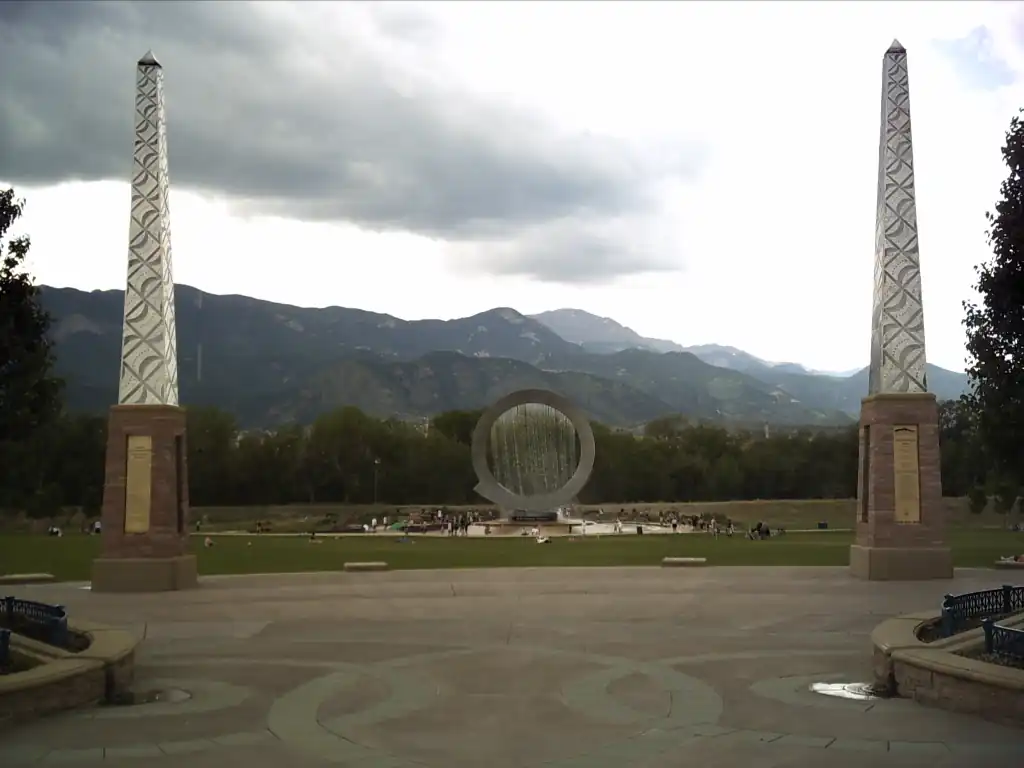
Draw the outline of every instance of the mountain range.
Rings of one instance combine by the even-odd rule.
[[[498,308],[460,319],[406,321],[388,315],[340,307],[302,308],[233,295],[219,296],[178,284],[176,302],[180,399],[184,404],[213,405],[233,412],[244,427],[270,427],[291,421],[308,422],[327,410],[350,404],[376,415],[418,420],[446,410],[481,408],[515,388],[538,387],[561,391],[598,420],[613,426],[633,427],[663,415],[681,414],[693,420],[751,426],[765,424],[831,426],[853,423],[867,388],[867,369],[845,377],[816,374],[795,363],[772,364],[735,348],[713,345],[686,348],[671,341],[645,338],[612,320],[569,308],[527,317],[511,308]],[[116,401],[124,292],[43,287],[41,300],[52,317],[58,372],[67,379],[67,402],[72,409],[100,412]],[[966,388],[966,376],[929,365],[929,386],[942,400],[959,396]]]
[[[841,372],[812,371],[797,363],[771,363],[734,347],[710,344],[685,347],[669,340],[644,337],[610,318],[600,317],[578,309],[558,309],[530,316],[545,324],[564,339],[580,345],[587,351],[602,353],[612,353],[632,348],[646,349],[657,352],[690,352],[711,365],[743,371],[758,371],[768,368],[778,371],[802,374],[816,374],[843,377],[857,373],[859,369]]]

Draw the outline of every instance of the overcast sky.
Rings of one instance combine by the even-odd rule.
[[[343,305],[412,318],[465,316],[498,305],[527,313],[570,306],[613,318],[644,334],[681,342],[731,344],[767,359],[838,371],[865,364],[868,356],[882,54],[896,36],[908,49],[929,361],[963,370],[962,300],[970,297],[974,265],[987,257],[984,214],[994,203],[1004,173],[999,152],[1010,117],[1023,105],[1024,16],[1018,3],[526,3],[0,3],[0,178],[29,200],[22,228],[33,237],[31,268],[41,283],[87,289],[124,287],[127,246],[135,61],[150,48],[165,67],[175,279],[213,293],[233,293],[306,306]]]

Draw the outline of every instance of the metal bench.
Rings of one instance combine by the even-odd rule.
[[[63,606],[43,603],[7,596],[2,601],[3,621],[8,628],[23,627],[27,630],[26,634],[36,639],[58,647],[65,647],[68,640],[67,613]]]

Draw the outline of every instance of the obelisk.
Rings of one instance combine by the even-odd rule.
[[[909,580],[951,578],[953,574],[951,553],[946,539],[947,523],[942,497],[936,396],[927,391],[925,341],[914,174],[907,52],[896,40],[884,54],[877,199],[873,302],[868,396],[862,402],[860,425],[857,522],[855,543],[850,551],[850,569],[853,576],[871,580]]]
[[[167,142],[162,67],[150,51],[137,62],[134,153],[131,186],[131,210],[118,401],[109,414],[102,521],[102,555],[93,562],[92,590],[122,592],[155,592],[197,587],[196,559],[189,552],[185,411],[178,405],[176,336],[170,229]]]

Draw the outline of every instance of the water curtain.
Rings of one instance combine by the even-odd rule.
[[[513,407],[496,420],[491,431],[490,449],[492,460],[492,470],[498,483],[514,494],[528,496],[551,493],[565,486],[578,466],[578,439],[571,421],[557,409],[547,405],[530,403]]]

